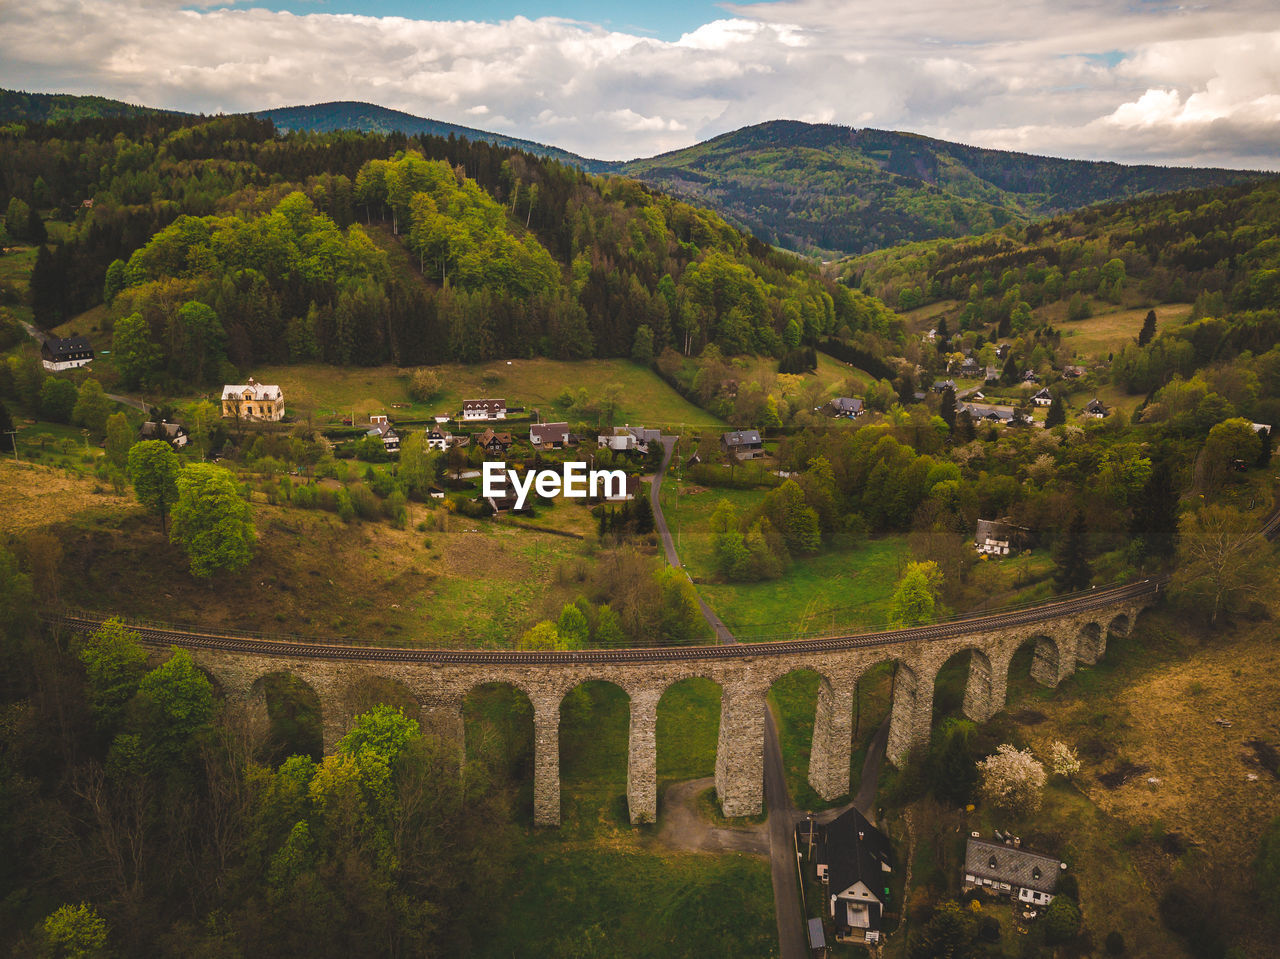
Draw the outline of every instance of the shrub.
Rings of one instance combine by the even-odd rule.
[[[1126,948],[1123,935],[1119,931],[1113,930],[1107,934],[1104,941],[1106,954],[1112,956],[1118,956],[1123,954]]]
[[[356,516],[363,520],[374,520],[380,517],[381,507],[377,497],[369,487],[363,484],[357,484],[349,489],[349,497]]]
[[[1057,895],[1046,909],[1043,918],[1046,940],[1049,944],[1059,944],[1068,942],[1075,938],[1079,931],[1081,917],[1077,904],[1071,897],[1064,895]]]

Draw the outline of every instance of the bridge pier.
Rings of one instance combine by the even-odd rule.
[[[894,679],[890,726],[886,754],[890,762],[897,766],[903,763],[912,749],[927,744],[930,736],[936,668],[931,670],[919,665],[915,669],[899,662]]]
[[[969,669],[962,709],[965,716],[977,722],[985,722],[1003,707],[1003,685],[998,701],[994,695],[993,670],[991,660],[978,649],[970,650]]]
[[[715,767],[715,788],[724,816],[731,817],[758,815],[763,809],[763,766],[766,699],[763,692],[753,687],[724,684],[723,689],[721,715]]]
[[[854,682],[844,677],[836,681],[822,680],[819,685],[812,740],[808,780],[813,789],[826,801],[832,801],[850,792],[850,767],[852,744],[852,721]]]
[[[558,826],[561,820],[559,756],[560,695],[537,695],[531,696],[534,714],[534,824]]]
[[[1030,671],[1031,678],[1042,685],[1053,688],[1074,672],[1074,649],[1070,644],[1074,637],[1065,644],[1060,636],[1038,635],[1035,640],[1034,655]]]
[[[630,820],[632,824],[657,822],[657,775],[656,712],[662,690],[640,689],[630,693],[630,716],[627,784],[627,795]]]

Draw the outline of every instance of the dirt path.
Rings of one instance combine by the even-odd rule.
[[[696,811],[697,796],[714,785],[712,776],[671,785],[662,796],[660,804],[658,840],[675,849],[711,852],[737,851],[765,857],[770,855],[770,840],[766,825],[727,828],[710,826]]]

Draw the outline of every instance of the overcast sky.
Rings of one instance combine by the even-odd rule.
[[[265,0],[261,3],[183,3],[178,0],[0,0],[0,86],[42,92],[92,93],[147,105],[195,111],[229,112],[344,99],[364,100],[421,115],[545,142],[601,159],[624,159],[676,149],[747,124],[781,118],[911,131],[972,144],[1068,157],[1280,169],[1280,3],[1251,0],[1199,6],[1140,0],[787,0],[747,5],[671,0],[632,5],[600,0],[479,0],[457,5],[431,0]]]

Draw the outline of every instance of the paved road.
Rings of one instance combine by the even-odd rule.
[[[772,713],[766,708],[764,755],[764,792],[767,811],[771,872],[781,959],[804,959],[809,955],[792,839],[798,815],[792,804],[786,785],[780,745]],[[652,483],[652,503],[656,528],[660,535],[668,562],[677,569],[682,567],[661,507],[660,494],[662,481],[673,454],[676,437],[663,437],[664,455],[661,466]],[[699,604],[704,616],[715,631],[718,643],[735,643],[732,633],[699,595]]]

